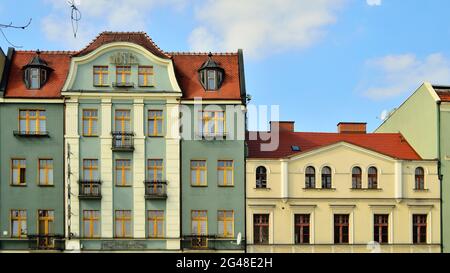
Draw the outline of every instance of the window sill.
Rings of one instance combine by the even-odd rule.
[[[118,188],[130,188],[133,186],[131,185],[114,185]]]
[[[334,188],[303,188],[304,191],[335,191],[338,189]]]
[[[233,188],[236,186],[232,185],[218,185],[219,188]]]
[[[27,187],[27,184],[19,184],[21,185],[15,184],[10,184],[11,187]]]
[[[191,187],[196,188],[205,188],[209,186],[207,185],[191,185]]]
[[[94,84],[93,86],[98,88],[102,88],[103,86],[103,88],[112,86],[108,84],[109,85],[96,85]]]
[[[44,185],[38,184],[39,187],[46,188],[52,188],[56,186],[54,185]]]
[[[100,136],[96,135],[84,135],[81,137],[88,138],[97,138]]]
[[[166,136],[162,135],[147,135],[148,138],[163,138]]]
[[[272,190],[270,189],[272,188],[254,188],[254,190],[268,191]]]
[[[138,85],[139,88],[151,88],[155,87],[155,85]]]
[[[427,192],[431,191],[428,189],[414,189],[414,192],[419,192],[417,193],[423,192]]]
[[[351,191],[373,191],[371,192],[376,191],[383,191],[383,189],[379,188],[375,189],[363,188],[359,189],[355,188],[350,188]]]

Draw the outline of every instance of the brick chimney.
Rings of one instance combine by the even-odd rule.
[[[347,122],[341,122],[337,125],[338,129],[338,133],[349,134],[366,134],[367,132],[367,123],[363,123]]]
[[[294,132],[295,122],[293,121],[271,121],[270,124],[270,130],[271,132],[277,129],[274,128],[278,127],[280,132],[283,131],[285,131]]]

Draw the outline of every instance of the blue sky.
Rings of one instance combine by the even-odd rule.
[[[233,51],[243,47],[245,56],[247,88],[254,105],[280,105],[280,120],[296,120],[296,129],[300,131],[335,131],[339,121],[368,121],[369,131],[379,126],[381,113],[397,106],[405,99],[424,81],[440,84],[450,84],[450,24],[447,19],[450,8],[450,0],[440,0],[232,0],[77,0],[82,14],[77,39],[73,38],[70,19],[70,10],[65,0],[0,0],[0,23],[24,24],[32,17],[32,25],[26,30],[4,30],[9,40],[25,49],[58,50],[76,50],[81,48],[103,30],[134,31],[146,31],[161,48],[167,51]],[[0,36],[0,45],[5,52],[9,44]]]

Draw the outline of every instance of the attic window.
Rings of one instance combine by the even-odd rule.
[[[202,66],[199,70],[199,75],[200,81],[202,85],[206,91],[214,91],[219,90],[223,82],[224,76],[224,68],[220,67],[218,63],[212,59],[213,54],[212,56],[211,52],[208,56],[208,59]]]
[[[292,151],[296,152],[300,152],[301,150],[302,149],[298,146],[291,146]]]
[[[48,75],[52,70],[44,60],[40,58],[40,51],[37,51],[36,54],[27,65],[23,67],[24,73],[24,82],[28,90],[29,89],[39,89],[46,83],[48,79]]]

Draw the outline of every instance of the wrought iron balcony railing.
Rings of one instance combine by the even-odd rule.
[[[79,181],[79,198],[86,199],[100,199],[102,198],[101,191],[101,181],[81,181],[83,180]]]
[[[64,236],[60,235],[49,234],[45,235],[28,235],[29,248],[32,250],[57,250],[61,251],[64,250],[65,241]]]
[[[167,199],[167,182],[165,181],[146,181],[144,182],[145,186],[145,198],[148,199]]]
[[[20,130],[16,130],[14,131],[13,132],[14,136],[25,137],[49,137],[49,132],[47,131],[28,131]]]
[[[113,139],[112,140],[112,150],[117,151],[134,151],[134,133],[130,132],[112,132]]]
[[[135,86],[136,85],[132,82],[113,82],[113,87],[117,87],[126,88],[126,87],[131,88]]]

